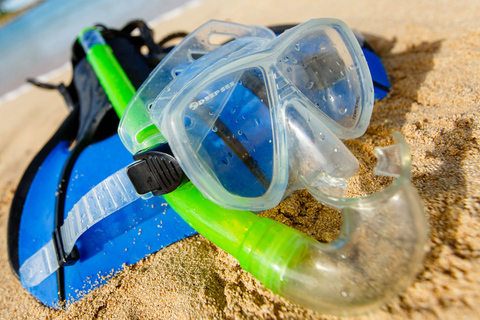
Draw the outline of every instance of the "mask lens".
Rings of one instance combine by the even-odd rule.
[[[289,45],[282,54],[278,64],[283,73],[297,88],[305,96],[326,116],[346,129],[355,128],[360,115],[361,101],[361,90],[357,62],[353,57],[346,43],[347,39],[340,29],[330,27],[323,30],[314,29],[307,31]]]
[[[259,197],[265,194],[271,183],[273,172],[273,136],[269,105],[266,90],[265,80],[262,70],[257,67],[233,73],[217,80],[201,89],[190,104],[185,113],[185,125],[187,140],[203,165],[225,190],[232,194],[243,197]]]

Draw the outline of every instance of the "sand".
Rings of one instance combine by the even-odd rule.
[[[401,131],[412,150],[412,183],[419,191],[430,227],[429,248],[421,271],[412,285],[387,305],[362,319],[478,319],[480,312],[480,165],[479,135],[480,73],[480,4],[477,0],[453,1],[420,0],[393,1],[353,0],[325,1],[300,0],[292,1],[268,1],[248,0],[228,1],[208,0],[176,17],[154,26],[157,40],[174,31],[190,31],[211,18],[250,24],[270,25],[301,22],[315,17],[335,17],[343,20],[351,27],[364,33],[382,59],[392,84],[392,89],[386,99],[376,102],[370,126],[365,135],[346,144],[353,150],[363,151],[360,160],[363,171],[370,172],[374,164],[373,147],[392,143],[390,135],[393,130]],[[56,311],[43,306],[27,293],[10,271],[6,250],[6,229],[10,202],[17,183],[30,160],[55,131],[67,113],[61,97],[54,92],[33,89],[15,100],[0,106],[0,284],[0,319],[73,319],[195,319],[199,318],[236,319],[248,318],[269,319],[324,319],[329,317],[300,307],[272,293],[241,268],[236,260],[200,235],[194,236],[172,245],[121,272],[107,283],[64,310]],[[341,222],[338,213],[326,210],[305,192],[299,192],[274,209],[264,214],[324,241],[330,241],[335,237]],[[375,178],[370,174],[354,179],[348,193],[352,196],[360,196],[382,189],[389,179]],[[71,75],[67,72],[53,81],[68,81]]]

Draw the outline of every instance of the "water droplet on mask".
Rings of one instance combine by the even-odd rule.
[[[346,114],[347,110],[346,106],[345,108],[340,108],[339,113],[342,115]]]
[[[299,51],[300,50],[300,46],[297,42],[297,44],[294,45],[296,46],[294,46],[296,51]]]
[[[338,148],[334,148],[334,150],[333,150],[335,153],[338,152]]]
[[[240,135],[239,138],[240,140],[246,143],[248,143],[248,139],[246,135],[244,134],[242,135]]]
[[[239,130],[238,133],[238,135],[242,135],[243,134],[241,130]]]
[[[315,105],[317,108],[321,106],[320,105],[319,103],[315,103]]]
[[[260,120],[257,118],[256,117],[254,121],[256,125],[259,125],[260,124]]]
[[[219,129],[215,126],[213,126],[212,129],[213,132],[217,132],[218,130]]]
[[[284,62],[288,62],[289,61],[289,57],[287,56],[285,56],[283,60]]]
[[[348,297],[348,294],[345,292],[343,292],[341,293],[344,298]]]
[[[323,141],[325,139],[325,135],[321,132],[319,132],[318,137],[320,141]]]
[[[240,85],[244,84],[243,83],[242,80],[239,80],[238,83]]]
[[[319,48],[321,50],[327,49],[326,48],[326,44],[327,43],[324,42],[320,43]]]
[[[214,113],[215,112],[211,111],[210,110],[209,115],[213,116],[211,115],[214,115]]]
[[[287,72],[291,72],[293,70],[289,67],[285,70],[287,70]]]
[[[191,118],[187,116],[186,118],[185,116],[185,127],[188,128],[192,126],[193,122]]]
[[[313,81],[309,81],[306,85],[305,88],[308,89],[312,89],[314,85],[314,82]]]

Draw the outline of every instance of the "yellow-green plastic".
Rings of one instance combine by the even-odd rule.
[[[171,193],[163,196],[170,206],[192,227],[208,239],[238,259],[241,266],[250,273],[267,287],[275,292],[280,291],[281,282],[280,280],[286,268],[291,264],[295,264],[295,260],[302,257],[309,243],[314,240],[294,229],[268,218],[262,218],[249,211],[228,210],[215,204],[204,197],[192,183],[188,182]]]

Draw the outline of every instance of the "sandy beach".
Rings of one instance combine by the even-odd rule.
[[[226,1],[206,0],[169,19],[153,24],[157,41],[172,32],[193,30],[210,19],[269,26],[304,22],[311,18],[332,17],[343,20],[352,28],[364,34],[383,61],[392,86],[389,96],[375,104],[369,129],[361,138],[346,143],[351,149],[363,151],[366,155],[358,155],[363,169],[370,170],[375,166],[371,161],[374,147],[392,144],[391,131],[399,131],[405,136],[412,153],[412,181],[421,196],[430,229],[427,254],[421,271],[412,285],[380,310],[358,319],[480,319],[480,163],[480,2],[476,0],[451,1],[419,0],[394,1],[352,0],[327,1],[299,0],[295,1],[253,0]],[[68,113],[62,98],[57,92],[33,88],[17,98],[0,106],[0,298],[0,319],[296,319],[334,319],[301,307],[273,293],[240,267],[237,260],[200,235],[193,236],[172,245],[125,269],[105,284],[62,311],[44,307],[29,294],[11,272],[7,255],[6,233],[10,205],[16,186],[29,162],[56,130]],[[340,216],[326,212],[307,192],[298,192],[264,215],[296,228],[322,241],[331,241],[339,231]],[[384,180],[369,177],[354,179],[348,196],[363,196],[383,188]],[[71,81],[71,70],[49,80],[54,83]]]

